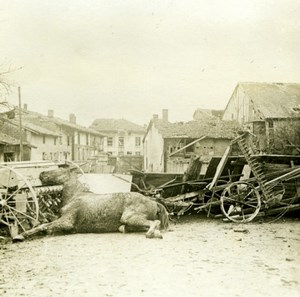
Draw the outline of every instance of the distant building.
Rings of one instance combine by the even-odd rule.
[[[222,156],[230,142],[234,137],[236,132],[239,127],[236,122],[228,121],[221,121],[218,117],[212,116],[200,118],[196,121],[171,123],[162,118],[160,120],[156,114],[153,118],[149,123],[147,131],[143,140],[144,144],[144,168],[146,172],[156,172],[183,173],[187,168],[193,155],[201,156],[208,159],[213,156]]]
[[[142,126],[136,124],[124,119],[96,119],[90,127],[100,133],[105,134],[104,141],[103,150],[107,153],[112,156],[139,156],[143,154],[143,148],[142,139],[144,135],[146,129]]]
[[[22,161],[37,160],[42,160],[44,154],[50,155],[56,158],[57,148],[53,149],[54,144],[56,143],[56,139],[60,139],[61,134],[43,127],[40,125],[36,125],[28,122],[24,120],[22,126],[22,141],[23,147],[22,158],[21,156],[20,135],[19,122],[15,119],[5,119],[1,118],[0,121],[1,130],[0,139],[0,159],[2,162],[17,161],[24,160]]]
[[[222,118],[224,120],[235,120],[244,125],[248,125],[257,137],[256,142],[257,151],[263,152],[282,153],[300,153],[300,84],[294,83],[248,83],[239,83],[236,87],[227,105]]]
[[[197,120],[201,120],[208,119],[213,117],[217,117],[221,119],[224,111],[223,110],[219,110],[205,109],[199,108],[194,112],[193,117],[193,119],[197,121]]]
[[[23,156],[22,161],[36,160],[71,161],[82,161],[94,159],[103,152],[103,142],[104,136],[100,133],[92,129],[76,124],[76,118],[74,114],[70,114],[70,121],[68,121],[54,117],[54,113],[51,109],[47,116],[34,112],[28,110],[24,108],[21,115],[22,129]],[[0,140],[0,161],[21,161],[20,146],[20,137],[19,112],[17,108],[15,111],[16,115],[14,119],[10,119],[7,117],[0,117],[0,125],[1,129]]]
[[[54,141],[42,138],[44,146],[39,142],[39,151],[43,149],[42,155],[42,159],[47,160],[63,160],[84,161],[96,157],[99,153],[103,151],[103,142],[104,136],[97,131],[80,125],[76,123],[76,117],[74,114],[70,114],[69,121],[54,117],[54,111],[49,109],[47,117],[38,113],[28,111],[23,109],[22,114],[23,122],[38,125],[51,131],[54,131],[59,134]],[[46,152],[46,147],[51,148],[52,152]]]

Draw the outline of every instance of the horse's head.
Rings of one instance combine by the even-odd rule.
[[[39,177],[43,185],[60,185],[65,183],[70,180],[71,176],[71,171],[68,169],[60,168],[58,169],[46,171],[41,172]]]

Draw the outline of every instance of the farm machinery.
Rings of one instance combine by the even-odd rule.
[[[73,166],[77,167],[80,174],[84,174],[80,167],[74,163],[69,161],[63,163],[43,161],[28,161],[26,162],[12,162],[0,164],[0,229],[6,233],[13,237],[20,233],[30,229],[41,223],[49,222],[56,218],[61,207],[63,185],[58,185],[44,186],[41,182],[39,178],[40,173],[44,171],[53,170],[63,167],[68,167]]]
[[[170,212],[179,216],[192,211],[206,213],[208,217],[220,218],[237,223],[248,223],[257,217],[268,216],[276,219],[282,217],[286,212],[300,209],[300,156],[286,155],[269,155],[255,154],[252,139],[252,133],[244,132],[234,139],[227,148],[222,157],[213,157],[208,164],[205,175],[194,179],[186,180],[175,178],[161,185],[150,184],[147,174],[139,174],[138,178],[133,179],[139,192],[148,195],[164,204]],[[232,154],[233,147],[238,154]],[[195,168],[200,172],[201,165]]]

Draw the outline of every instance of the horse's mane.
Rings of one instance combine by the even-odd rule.
[[[162,230],[166,230],[168,228],[169,224],[169,215],[166,209],[161,203],[157,202],[156,202],[159,209],[158,214],[159,219],[161,223],[160,226],[160,227]]]

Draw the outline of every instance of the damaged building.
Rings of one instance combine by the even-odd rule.
[[[235,136],[239,126],[236,121],[223,121],[218,117],[206,112],[204,117],[199,116],[199,110],[197,110],[197,120],[186,122],[169,123],[168,118],[168,114],[167,110],[163,110],[163,115],[161,119],[155,114],[149,124],[143,140],[144,146],[144,167],[146,172],[154,172],[183,173],[187,169],[191,160],[201,157],[202,163],[207,164],[212,156],[222,156],[231,141]]]
[[[300,154],[300,84],[294,83],[268,83],[244,82],[237,85],[224,111],[222,120],[235,120],[249,128],[256,136],[254,140],[257,153],[290,154]]]

